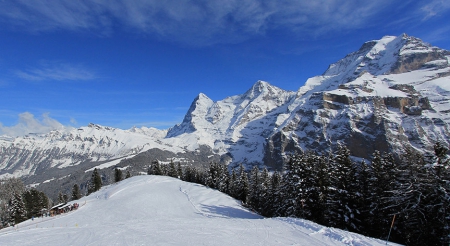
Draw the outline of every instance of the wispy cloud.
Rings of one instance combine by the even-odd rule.
[[[423,17],[423,21],[428,19],[446,12],[450,9],[450,2],[447,0],[432,0],[427,2],[425,5],[420,8],[421,13]]]
[[[385,8],[396,7],[401,1],[380,0],[376,1],[342,0],[296,1],[285,0],[275,1],[253,0],[230,0],[226,1],[212,0],[199,0],[195,1],[183,0],[82,0],[78,1],[68,0],[49,1],[8,0],[0,2],[0,21],[8,23],[12,27],[26,28],[31,31],[38,32],[56,30],[83,30],[94,31],[103,35],[114,32],[117,27],[123,30],[152,35],[162,39],[193,45],[205,45],[219,43],[232,43],[263,35],[274,30],[281,30],[290,32],[298,36],[313,36],[328,32],[336,32],[358,28],[371,23],[373,17],[382,14]],[[429,18],[442,11],[441,5],[448,9],[448,1],[438,0],[426,5],[415,7],[423,10]]]
[[[32,81],[51,81],[49,80],[58,81],[78,81],[91,80],[97,78],[96,74],[83,67],[82,65],[77,65],[65,63],[49,62],[41,62],[38,67],[24,70],[17,70],[14,72],[17,77],[27,80]]]
[[[52,130],[60,129],[64,129],[66,127],[60,123],[56,120],[50,117],[48,113],[44,113],[41,118],[42,119],[37,119],[34,115],[28,112],[23,113],[19,114],[19,119],[17,124],[13,126],[3,126],[0,122],[0,135],[5,135],[14,137],[26,135],[30,133],[46,133]]]

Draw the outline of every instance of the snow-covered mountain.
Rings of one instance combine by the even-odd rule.
[[[0,239],[1,245],[113,245],[375,245],[385,245],[384,241],[337,229],[325,227],[303,219],[285,218],[264,218],[241,206],[240,202],[216,190],[201,185],[189,183],[168,177],[146,175],[131,178],[103,188],[99,191],[72,203],[78,202],[81,206],[76,210],[52,217],[37,218],[23,222],[18,225],[0,230]]]
[[[345,142],[354,156],[368,158],[376,150],[402,153],[403,147],[412,147],[420,151],[432,149],[433,144],[437,141],[449,142],[449,133],[448,129],[450,106],[449,102],[450,80],[450,52],[427,44],[416,38],[404,35],[398,37],[386,36],[379,40],[367,42],[357,51],[331,65],[323,75],[311,78],[299,89],[296,100],[289,107],[286,120],[280,124],[279,131],[273,134],[268,142],[269,149],[265,152],[272,155],[274,151],[281,154],[288,148],[284,146],[292,146],[306,150],[325,150],[339,141]],[[268,162],[277,160],[268,158]]]
[[[244,94],[226,98],[220,101],[214,102],[203,94],[199,95],[192,104],[182,123],[172,128],[168,131],[167,138],[190,139],[197,139],[198,144],[206,145],[222,155],[229,154],[233,163],[256,163],[261,162],[264,155],[264,145],[267,139],[276,129],[279,115],[286,112],[288,105],[292,103],[296,96],[296,92],[285,91],[262,81],[258,81]],[[191,144],[188,140],[183,142]]]
[[[55,130],[47,134],[30,134],[24,137],[10,138],[4,138],[0,140],[0,174],[4,176],[12,175],[17,176],[39,174],[50,168],[57,168],[62,169],[71,166],[75,166],[85,162],[97,162],[109,160],[135,155],[143,151],[156,147],[162,149],[166,149],[177,150],[172,146],[166,146],[158,141],[166,136],[167,131],[144,127],[140,128],[133,128],[129,130],[123,130],[92,124],[87,125],[89,126],[76,129]]]
[[[220,157],[221,161],[234,165],[241,163],[249,165],[266,165],[273,168],[280,168],[287,153],[301,149],[320,152],[332,149],[338,141],[345,142],[354,157],[369,158],[375,150],[402,153],[403,148],[411,147],[421,151],[430,150],[436,141],[449,142],[450,104],[450,52],[433,46],[406,34],[397,37],[389,36],[364,43],[359,50],[330,65],[324,74],[311,78],[296,92],[286,91],[259,80],[245,94],[228,97],[215,102],[202,93],[196,97],[182,122],[166,131],[149,128],[137,128],[122,130],[94,125],[66,131],[55,131],[45,135],[30,135],[26,137],[0,140],[0,175],[13,174],[17,176],[39,174],[50,168],[61,168],[74,167],[90,161],[110,161],[157,149],[176,154],[187,154],[203,152]]]
[[[214,102],[202,94],[195,99],[182,123],[169,130],[167,138],[190,138],[194,136],[203,144],[207,145],[222,154],[227,153],[232,157],[231,163],[263,164],[279,169],[285,154],[300,149],[320,152],[332,149],[338,141],[344,142],[356,157],[369,158],[375,150],[401,153],[404,147],[412,147],[420,151],[430,150],[436,141],[449,142],[448,128],[450,107],[449,101],[450,81],[449,51],[443,50],[425,43],[419,39],[405,35],[397,37],[387,36],[379,40],[366,42],[359,50],[350,54],[330,66],[324,74],[311,78],[296,92],[288,92],[261,81],[257,82],[251,89],[242,95],[227,98],[221,101]]]

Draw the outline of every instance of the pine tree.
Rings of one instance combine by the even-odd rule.
[[[295,217],[304,217],[304,208],[305,194],[304,179],[307,174],[303,173],[303,168],[305,160],[305,153],[292,155],[285,167],[285,172],[283,176],[283,183],[281,186],[281,191],[280,193],[282,202],[281,206],[278,211],[282,216]]]
[[[301,214],[297,215],[303,218],[311,220],[314,219],[313,213],[317,206],[320,202],[320,188],[318,182],[318,173],[317,169],[320,165],[318,162],[318,156],[311,152],[308,152],[303,155],[302,160],[299,164],[299,172],[301,176],[301,182],[297,185],[302,197],[301,200]]]
[[[42,213],[42,209],[47,208],[48,203],[48,199],[45,194],[45,193],[39,191],[34,188],[28,190],[22,195],[26,210],[27,218],[37,217],[41,215]]]
[[[426,222],[423,226],[423,230],[425,231],[426,237],[423,241],[425,241],[430,245],[448,245],[450,241],[450,178],[449,159],[447,155],[448,149],[442,143],[438,142],[434,145],[435,157],[433,162],[425,166],[426,172],[426,176],[423,182],[427,191],[426,196],[423,202],[426,218],[427,216]]]
[[[329,188],[330,182],[329,175],[330,171],[329,163],[331,158],[332,157],[324,154],[322,155],[314,157],[313,166],[312,176],[315,177],[313,186],[311,189],[311,193],[310,200],[308,205],[310,212],[311,220],[326,226],[328,222],[326,216],[328,210],[329,192]]]
[[[391,217],[390,213],[387,208],[389,207],[389,200],[391,200],[392,192],[395,181],[394,178],[394,173],[398,173],[398,169],[397,165],[391,156],[387,154],[383,155],[378,151],[374,151],[372,161],[368,169],[366,169],[368,177],[367,178],[367,185],[368,189],[367,194],[364,199],[365,199],[366,206],[362,209],[367,215],[363,223],[369,225],[365,230],[369,236],[380,238],[386,237],[386,228],[388,228]]]
[[[358,227],[358,233],[362,234],[367,235],[369,234],[370,228],[373,228],[372,222],[374,219],[373,213],[372,215],[371,210],[372,205],[371,204],[372,188],[369,181],[371,176],[372,171],[370,166],[363,160],[358,167],[357,174],[357,186],[359,191],[356,202],[359,209],[360,213],[356,215],[359,222]]]
[[[329,223],[331,226],[347,230],[355,231],[359,229],[357,227],[356,214],[360,212],[356,206],[356,199],[355,195],[357,194],[356,169],[350,158],[350,153],[347,147],[342,144],[343,143],[338,142],[337,150],[333,159],[330,164],[330,178],[329,209],[328,213]]]
[[[217,187],[219,176],[219,172],[217,163],[211,162],[208,169],[206,176],[205,185],[211,188],[216,189]]]
[[[60,191],[58,194],[58,202],[59,204],[64,203],[65,203],[63,195],[64,194]]]
[[[131,177],[131,174],[129,170],[127,170],[125,179],[127,179]]]
[[[153,162],[152,160],[151,166],[150,166],[148,174],[155,175],[163,175],[163,174],[159,161],[155,160]]]
[[[97,169],[98,168],[95,168],[92,174],[91,179],[89,183],[88,190],[88,194],[89,194],[96,191],[100,190],[100,189],[102,186],[102,181]]]
[[[249,186],[249,190],[247,200],[247,205],[257,211],[258,211],[259,205],[260,207],[259,201],[261,193],[260,188],[260,172],[257,166],[254,166],[251,171],[250,173]]]
[[[9,211],[8,206],[9,202],[13,197],[13,193],[23,194],[25,190],[25,186],[20,178],[10,178],[8,179],[1,180],[0,185],[0,217],[1,221],[6,222],[4,221],[9,221]]]
[[[114,182],[119,182],[123,179],[122,174],[122,170],[118,169],[120,168],[115,168],[114,177]]]
[[[173,161],[172,159],[169,164],[169,167],[167,175],[171,177],[177,178],[178,176],[178,172],[174,162]]]
[[[9,210],[8,208],[10,218],[12,223],[17,224],[27,219],[26,212],[26,208],[21,195],[17,193],[14,192],[12,198],[9,202]]]
[[[394,242],[399,240],[408,245],[423,245],[428,243],[419,240],[424,239],[425,233],[423,227],[426,223],[426,213],[424,200],[427,195],[426,186],[423,185],[426,173],[424,168],[425,164],[424,159],[422,155],[410,149],[407,149],[402,159],[395,171],[394,181],[392,189],[389,193],[388,202],[385,211],[389,216],[397,215],[397,220],[392,239]]]
[[[265,209],[265,201],[269,200],[270,198],[269,190],[270,184],[270,180],[269,173],[267,169],[268,168],[264,168],[260,175],[259,190],[258,207],[254,209],[256,209],[260,214],[268,214],[264,211]]]
[[[240,164],[239,169],[239,173],[235,184],[233,184],[235,192],[235,198],[242,201],[244,204],[247,200],[247,198],[249,190],[249,183],[247,174],[242,164]]]
[[[179,161],[177,164],[177,178],[181,179],[183,174],[182,167],[181,168],[181,164]]]
[[[81,198],[81,194],[80,189],[78,185],[79,184],[74,184],[72,189],[72,193],[71,200],[77,200]]]
[[[230,174],[228,170],[228,167],[224,164],[218,164],[218,169],[219,171],[218,176],[219,174],[218,185],[218,190],[224,193],[228,194],[229,192],[229,184]]]
[[[279,172],[275,171],[270,178],[270,179],[266,195],[266,198],[263,203],[262,212],[261,212],[263,216],[270,217],[275,216],[276,211],[279,206],[280,202],[278,198],[278,194],[280,185],[282,181],[281,180],[282,178]]]
[[[237,198],[237,193],[236,189],[237,181],[237,175],[235,170],[234,167],[231,171],[230,178],[229,176],[229,181],[228,194],[233,197],[236,198]]]

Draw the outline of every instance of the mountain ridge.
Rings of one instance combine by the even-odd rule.
[[[37,135],[11,139],[4,137],[0,140],[0,175],[33,175],[38,168],[74,166],[86,160],[103,161],[117,159],[155,149],[178,153],[195,153],[204,148],[211,155],[221,156],[222,161],[233,167],[241,163],[247,166],[264,165],[273,169],[280,169],[290,153],[309,150],[321,152],[333,149],[338,140],[348,145],[354,158],[370,159],[374,150],[394,152],[400,154],[404,148],[412,148],[418,151],[430,151],[434,142],[439,141],[449,144],[450,102],[450,52],[430,45],[417,38],[404,34],[399,36],[385,36],[380,39],[366,42],[356,51],[330,65],[323,74],[310,78],[296,91],[287,91],[263,81],[258,81],[246,92],[217,101],[212,100],[201,92],[193,101],[182,122],[167,130],[161,130],[143,127],[124,130],[92,124],[66,132],[56,131],[47,134],[47,142]],[[62,140],[67,141],[62,145],[57,144]]]

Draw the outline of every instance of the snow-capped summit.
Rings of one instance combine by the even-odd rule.
[[[276,119],[279,114],[278,110],[282,110],[281,106],[285,105],[294,98],[295,92],[285,91],[266,82],[262,81],[257,81],[248,91],[241,95],[231,96],[220,101],[214,102],[202,94],[195,99],[187,113],[182,123],[169,130],[167,138],[180,138],[185,140],[177,142],[180,144],[186,144],[185,148],[192,149],[192,142],[187,140],[193,137],[199,140],[195,144],[205,145],[221,154],[230,154],[235,161],[244,162],[253,162],[260,161],[263,155],[263,143],[265,138],[269,133],[268,128]]]
[[[337,62],[330,65],[326,71],[321,75],[309,79],[299,91],[299,94],[315,91],[322,91],[328,89],[335,89],[341,84],[349,82],[354,80],[364,73],[368,73],[375,76],[391,74],[398,74],[412,71],[426,67],[432,66],[431,61],[442,61],[444,64],[450,52],[430,45],[417,38],[404,34],[397,37],[393,36],[386,36],[378,40],[369,41],[363,44],[359,50],[351,53]]]
[[[202,127],[197,125],[203,125],[207,122],[204,122],[203,116],[207,111],[209,107],[213,104],[213,101],[203,93],[200,93],[194,100],[184,118],[182,123],[175,126],[168,131],[167,137],[175,137],[185,133],[191,133],[198,129],[196,127]]]

